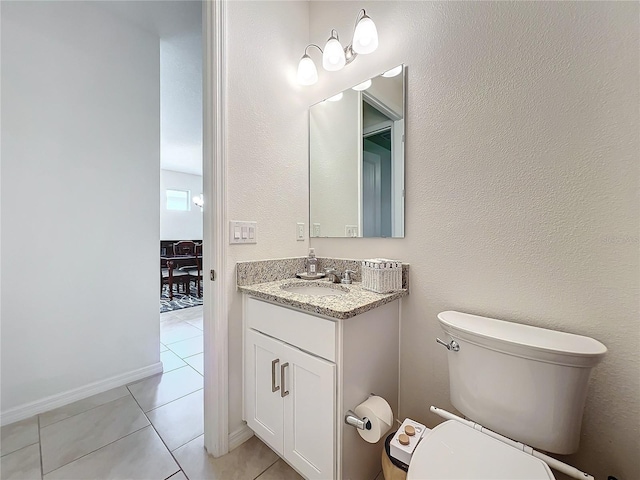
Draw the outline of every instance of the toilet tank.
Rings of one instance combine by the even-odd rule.
[[[592,338],[453,311],[439,313],[438,318],[443,329],[459,346],[458,352],[453,348],[448,351],[451,403],[469,419],[510,438],[545,451],[560,454],[570,454],[578,450],[583,412],[591,369],[602,359],[607,350],[603,344]]]

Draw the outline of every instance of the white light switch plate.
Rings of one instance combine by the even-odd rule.
[[[345,228],[345,236],[348,237],[358,237],[358,226],[356,225],[346,225]]]
[[[320,223],[313,223],[313,237],[320,237],[321,230],[320,227]]]
[[[230,221],[229,230],[229,244],[257,244],[257,222],[251,221]]]
[[[296,224],[296,240],[299,241],[304,241],[305,237],[304,229],[305,225],[305,224],[300,222]]]

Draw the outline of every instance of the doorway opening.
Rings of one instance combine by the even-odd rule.
[[[386,106],[378,99],[364,92],[362,104],[362,118],[363,122],[362,141],[361,206],[362,204],[361,230],[364,237],[391,237],[399,235],[397,218],[401,215],[403,190],[397,187],[397,179],[403,174],[402,159],[402,117]]]

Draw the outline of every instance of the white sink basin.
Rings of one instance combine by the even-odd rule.
[[[348,293],[348,288],[328,283],[320,284],[316,283],[312,284],[306,284],[296,283],[289,285],[283,285],[281,288],[285,291],[292,293],[317,297],[336,296],[344,295]]]

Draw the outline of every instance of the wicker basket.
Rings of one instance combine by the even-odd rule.
[[[402,262],[394,260],[382,259],[368,259],[362,262],[362,288],[378,293],[388,293],[402,289]]]

